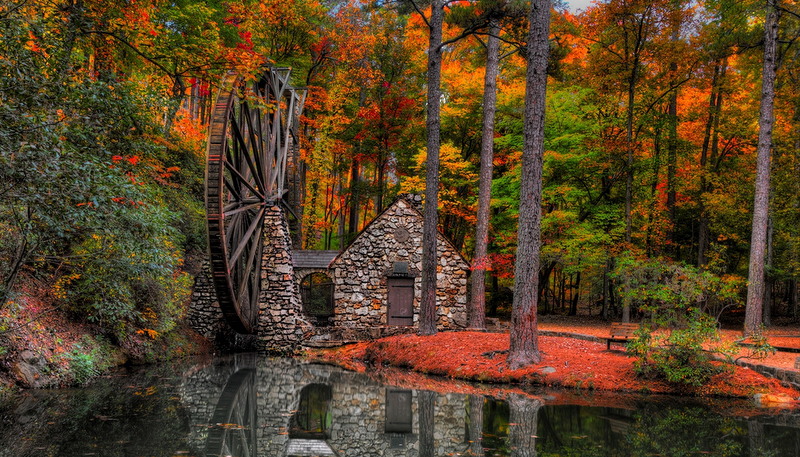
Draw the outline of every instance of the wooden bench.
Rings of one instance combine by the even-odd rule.
[[[611,344],[613,342],[622,343],[626,343],[631,339],[635,338],[635,334],[639,329],[641,325],[634,323],[629,323],[611,322],[610,336],[606,338],[607,342],[607,349],[610,350]]]

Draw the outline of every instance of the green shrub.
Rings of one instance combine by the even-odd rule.
[[[114,365],[113,356],[115,352],[109,343],[104,338],[93,338],[85,334],[80,342],[74,345],[71,351],[64,354],[64,357],[68,363],[67,372],[62,375],[68,383],[78,385],[86,384],[92,378],[102,373]]]
[[[629,255],[618,262],[615,276],[628,285],[621,293],[645,318],[636,340],[628,344],[628,351],[636,356],[635,369],[641,375],[661,378],[669,382],[697,386],[702,385],[723,368],[712,362],[714,353],[730,359],[733,348],[720,344],[717,320],[704,311],[710,302],[735,307],[738,303],[738,281],[734,278],[719,277],[708,271],[658,258],[639,258]]]
[[[713,375],[719,373],[723,368],[718,364],[712,363],[714,353],[726,355],[730,354],[727,347],[716,345],[720,341],[715,320],[696,308],[688,311],[689,317],[682,326],[670,329],[661,328],[658,332],[658,327],[648,324],[642,325],[637,339],[628,345],[628,351],[637,357],[634,367],[640,375],[660,378],[672,383],[700,386],[707,382]]]

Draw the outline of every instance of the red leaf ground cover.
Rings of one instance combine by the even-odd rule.
[[[749,397],[758,393],[798,398],[800,393],[750,369],[734,366],[714,376],[708,384],[699,388],[680,386],[653,379],[645,379],[636,375],[633,368],[634,359],[620,350],[606,351],[606,344],[565,337],[539,336],[539,346],[543,357],[540,364],[512,371],[506,366],[506,352],[509,346],[509,337],[507,333],[464,332],[444,332],[424,337],[412,334],[401,335],[331,350],[318,351],[311,354],[312,358],[337,364],[363,372],[367,366],[389,366],[406,368],[417,372],[449,378],[487,383],[511,383],[525,385],[539,385],[588,390],[656,393],[704,396]]]

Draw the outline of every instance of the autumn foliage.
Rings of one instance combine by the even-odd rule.
[[[505,355],[509,346],[508,333],[441,332],[433,336],[401,335],[312,354],[310,358],[330,361],[358,371],[380,371],[383,366],[407,368],[424,374],[483,383],[505,383],[559,387],[589,391],[595,390],[629,392],[664,393],[703,396],[749,397],[758,393],[797,398],[797,392],[747,368],[731,367],[715,375],[704,386],[694,387],[639,377],[634,369],[635,358],[621,350],[607,351],[605,343],[588,341],[564,336],[539,336],[542,360],[539,364],[516,370],[509,370]],[[568,326],[560,331],[570,330]]]

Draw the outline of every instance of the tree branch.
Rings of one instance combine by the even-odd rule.
[[[112,32],[96,30],[81,30],[82,33],[87,34],[95,34],[109,36],[113,38],[129,48],[146,61],[157,67],[174,81],[180,78],[178,74],[171,71],[162,64],[153,58],[145,54],[135,46],[125,39]]]
[[[427,27],[430,28],[430,24],[428,19],[424,14],[417,4],[415,0],[408,0],[408,1],[416,12],[417,12]]]

